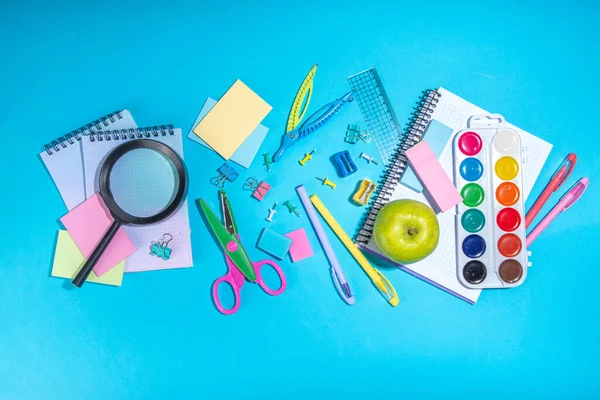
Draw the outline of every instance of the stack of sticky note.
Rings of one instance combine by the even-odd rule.
[[[100,196],[96,194],[78,206],[60,219],[66,230],[59,230],[52,271],[52,276],[73,279],[102,238],[112,223],[113,219]],[[136,248],[123,229],[119,229],[95,266],[93,271],[88,278],[89,282],[101,283],[110,285],[121,286],[124,269],[124,260],[135,252]]]
[[[230,160],[245,168],[249,168],[268,132],[268,128],[260,124],[273,107],[268,104],[240,80],[237,80],[217,102],[208,97],[187,137],[192,140],[215,151],[226,160]]]

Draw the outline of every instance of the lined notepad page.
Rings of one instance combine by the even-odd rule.
[[[49,151],[44,150],[39,155],[47,169],[57,188],[68,210],[71,210],[81,203],[87,198],[85,190],[81,142],[72,137],[71,140],[58,145],[57,143],[56,148],[50,148]],[[128,110],[123,110],[112,118],[104,118],[85,125],[85,129],[80,136],[82,140],[91,133],[109,130],[119,129],[136,128],[137,126],[132,116]]]
[[[456,250],[455,213],[454,209],[444,213],[437,214],[440,228],[440,236],[438,246],[432,255],[421,261],[403,267],[438,285],[472,302],[476,302],[480,294],[481,289],[468,289],[460,284],[456,275]],[[442,95],[432,115],[432,119],[436,120],[453,129],[453,132],[440,157],[440,162],[449,177],[453,177],[452,146],[452,140],[457,132],[467,127],[467,121],[470,116],[487,112],[443,88],[437,90]],[[519,133],[523,147],[523,193],[526,200],[549,155],[552,148],[551,144],[511,124],[506,124]],[[414,199],[429,205],[429,202],[422,193],[417,193],[402,185],[398,185],[394,191],[390,201],[398,199]],[[371,251],[381,255],[372,239],[366,247]]]
[[[135,272],[188,267],[192,266],[192,256],[191,237],[187,199],[178,211],[164,222],[146,226],[124,226],[125,231],[137,249],[135,253],[126,259],[125,272]],[[99,191],[98,180],[100,168],[109,152],[129,139],[91,141],[87,136],[82,142],[86,194],[90,196]],[[183,159],[182,131],[178,128],[172,130],[172,135],[167,128],[166,135],[151,136],[150,139],[159,141],[167,145],[172,149]],[[152,243],[162,239],[164,234],[169,234],[173,237],[168,246],[172,251],[169,261],[149,254]],[[140,196],[152,196],[152,193],[140,193]]]

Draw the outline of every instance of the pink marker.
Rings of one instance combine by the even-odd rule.
[[[561,213],[565,211],[575,203],[580,198],[587,188],[589,182],[588,178],[584,177],[579,180],[571,189],[564,194],[556,205],[529,234],[526,239],[526,246],[529,247],[534,241],[553,220]]]

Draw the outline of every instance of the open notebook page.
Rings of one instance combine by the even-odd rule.
[[[440,227],[440,235],[438,247],[431,255],[422,261],[405,266],[399,266],[406,271],[467,301],[472,303],[476,302],[480,294],[481,290],[468,289],[460,284],[456,275],[455,220],[455,208],[447,212],[438,214],[438,219]],[[439,159],[449,177],[453,177],[452,148],[452,141],[455,134],[459,131],[466,128],[467,121],[470,116],[487,112],[443,88],[437,89],[441,96],[440,100],[431,117],[453,129],[452,135],[445,147]],[[526,200],[550,153],[553,145],[513,125],[507,124],[520,134],[523,147],[523,165],[524,199]],[[413,199],[429,204],[424,195],[413,191],[402,185],[398,185],[391,196],[390,201],[398,199]],[[372,239],[364,249],[369,252],[381,255]]]

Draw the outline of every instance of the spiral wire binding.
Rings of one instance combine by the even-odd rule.
[[[374,198],[369,206],[369,211],[360,223],[361,228],[355,236],[354,240],[356,244],[367,245],[372,236],[373,228],[377,215],[383,206],[388,203],[397,185],[398,185],[408,165],[408,161],[406,157],[405,152],[420,141],[425,133],[428,124],[435,109],[441,95],[437,90],[426,90],[417,104],[409,120],[405,131],[401,138],[400,143],[394,152],[393,162],[388,165],[380,178],[380,183],[375,193]]]
[[[108,114],[101,118],[72,131],[64,136],[58,138],[43,146],[43,149],[50,155],[60,151],[61,148],[65,148],[69,145],[81,140],[82,137],[94,134],[95,132],[100,131],[104,128],[108,127],[118,119],[122,119],[123,118],[120,111],[115,111],[115,112]]]
[[[132,128],[109,131],[100,131],[89,135],[90,142],[101,141],[126,140],[148,138],[171,135],[174,135],[174,127],[171,123],[167,125],[163,125],[139,128]]]

